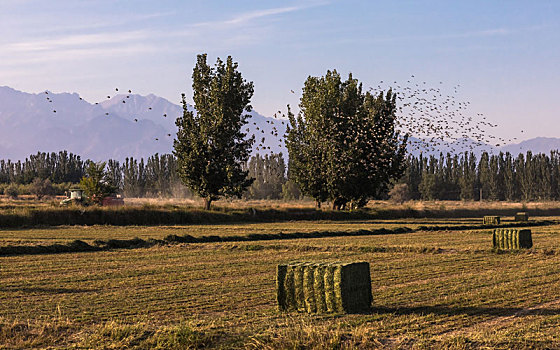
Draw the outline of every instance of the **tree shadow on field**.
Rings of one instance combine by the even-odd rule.
[[[86,293],[95,292],[99,289],[89,289],[71,288],[49,287],[0,287],[0,292],[19,292],[30,293],[53,294],[65,294]]]
[[[369,314],[384,314],[407,315],[424,315],[428,314],[445,315],[465,315],[472,316],[479,315],[502,316],[519,316],[517,317],[536,315],[560,315],[560,308],[538,308],[496,307],[474,307],[429,306],[405,307],[395,307],[375,306],[370,309]]]

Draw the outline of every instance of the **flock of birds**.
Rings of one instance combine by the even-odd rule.
[[[430,86],[424,81],[416,81],[415,76],[411,75],[404,85],[396,81],[391,83],[380,81],[375,88],[371,88],[370,92],[375,95],[392,89],[397,96],[397,105],[398,111],[395,126],[401,135],[408,134],[415,138],[409,139],[408,150],[412,153],[421,153],[428,154],[442,151],[454,154],[466,151],[492,150],[492,146],[499,147],[518,139],[515,137],[508,139],[492,135],[491,131],[499,125],[490,122],[482,113],[470,114],[470,101],[462,101],[458,99],[458,92],[460,85],[453,86],[450,91],[446,91],[444,83],[440,81],[437,87]],[[281,111],[277,111],[272,119],[266,120],[266,129],[252,120],[245,131],[249,137],[254,137],[255,141],[254,151],[275,153],[271,146],[277,143],[280,149],[284,147],[284,141],[286,126],[288,122],[282,115]],[[126,104],[132,93],[131,89],[127,90],[128,94],[118,95],[120,89],[115,87],[115,96],[107,95],[107,100],[122,95],[122,103]],[[45,91],[47,103],[53,103],[52,95]],[[139,116],[132,116],[131,120],[139,123]],[[168,114],[162,113],[161,118],[167,118]],[[172,133],[167,133],[166,137],[172,137]],[[159,141],[160,137],[154,137],[154,141]],[[145,112],[152,111],[151,105]],[[110,116],[110,112],[105,112],[105,116]],[[56,114],[57,110],[53,107],[52,111]],[[289,91],[295,95],[294,90]]]
[[[424,81],[416,81],[415,76],[411,75],[404,85],[394,81],[391,85],[392,90],[397,93],[398,109],[396,124],[397,130],[415,137],[418,140],[409,140],[409,151],[414,152],[431,153],[438,152],[444,149],[453,154],[469,151],[473,152],[487,150],[492,152],[493,146],[498,147],[516,141],[516,137],[508,139],[493,135],[492,130],[499,126],[489,121],[482,113],[471,114],[470,109],[471,101],[463,101],[458,98],[459,85],[445,89],[444,82],[439,82],[436,87],[430,86]],[[388,84],[380,81],[377,87],[370,89],[375,94],[385,91],[389,88]]]
[[[129,99],[132,93],[132,89],[128,89],[128,94],[121,96],[124,96],[122,101],[120,101],[124,104],[126,103],[126,99]],[[49,95],[49,91],[45,91],[44,94],[46,95],[46,99],[48,103],[53,103],[52,99]],[[133,116],[132,119],[134,122],[138,122],[139,120],[137,116]],[[107,95],[107,99],[111,99],[116,96]],[[163,118],[167,118],[167,114],[163,112],[162,116]],[[159,137],[154,137],[154,141],[160,141]],[[110,116],[110,112],[105,112],[105,116]],[[147,110],[148,112],[152,110],[152,107],[148,107]],[[115,92],[117,93],[119,92],[119,88],[115,88]],[[52,109],[53,113],[57,113],[57,109]],[[167,133],[167,137],[171,137],[172,135],[171,133]],[[79,96],[79,100],[83,100],[83,98]],[[95,102],[95,105],[99,105],[99,102]]]

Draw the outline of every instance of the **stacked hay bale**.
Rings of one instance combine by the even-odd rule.
[[[514,250],[524,248],[531,248],[533,245],[531,233],[531,230],[527,229],[512,229],[505,228],[501,229],[494,229],[493,236],[493,246],[495,249],[506,250]]]
[[[365,262],[343,263],[338,262],[329,263],[296,262],[277,266],[277,298],[279,310],[284,311],[296,311],[312,313],[339,312],[351,313],[355,312],[366,311],[370,308],[372,300],[369,263]]]
[[[483,224],[486,225],[499,225],[500,223],[500,217],[498,216],[484,216],[483,219]]]
[[[527,212],[519,212],[515,214],[515,221],[518,222],[524,222],[528,221],[528,216]]]

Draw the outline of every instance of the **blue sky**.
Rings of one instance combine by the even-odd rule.
[[[0,0],[0,84],[31,92],[43,90],[77,92],[90,102],[99,101],[117,87],[143,94],[153,93],[178,103],[182,91],[191,99],[190,76],[198,53],[208,53],[211,61],[232,54],[245,78],[254,82],[255,92],[252,103],[257,112],[268,116],[290,104],[296,107],[303,82],[310,75],[323,75],[327,69],[335,68],[344,75],[350,72],[367,86],[376,86],[380,80],[405,82],[411,75],[433,87],[442,81],[447,88],[460,84],[459,98],[471,102],[471,113],[482,113],[500,126],[493,134],[524,139],[537,136],[560,137],[560,108],[558,104],[560,73],[560,1],[328,1],[252,1],[102,0],[72,1]]]

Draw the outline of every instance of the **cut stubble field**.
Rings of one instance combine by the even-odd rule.
[[[560,224],[532,227],[534,248],[517,252],[495,252],[491,250],[492,238],[490,229],[435,231],[418,231],[400,234],[220,243],[201,243],[158,245],[150,248],[124,249],[108,251],[0,257],[0,347],[13,348],[271,348],[480,348],[560,348],[560,342],[560,249]],[[366,313],[313,315],[278,312],[275,299],[275,265],[295,260],[324,261],[366,261],[370,263],[373,294],[372,310]],[[210,235],[234,235],[271,232],[349,230],[440,225],[479,225],[479,219],[417,219],[343,222],[314,221],[224,225],[203,225],[156,227],[114,227],[110,226],[41,228],[0,231],[0,245],[10,243],[33,244],[77,239],[88,240],[115,238],[160,238],[169,234]]]

